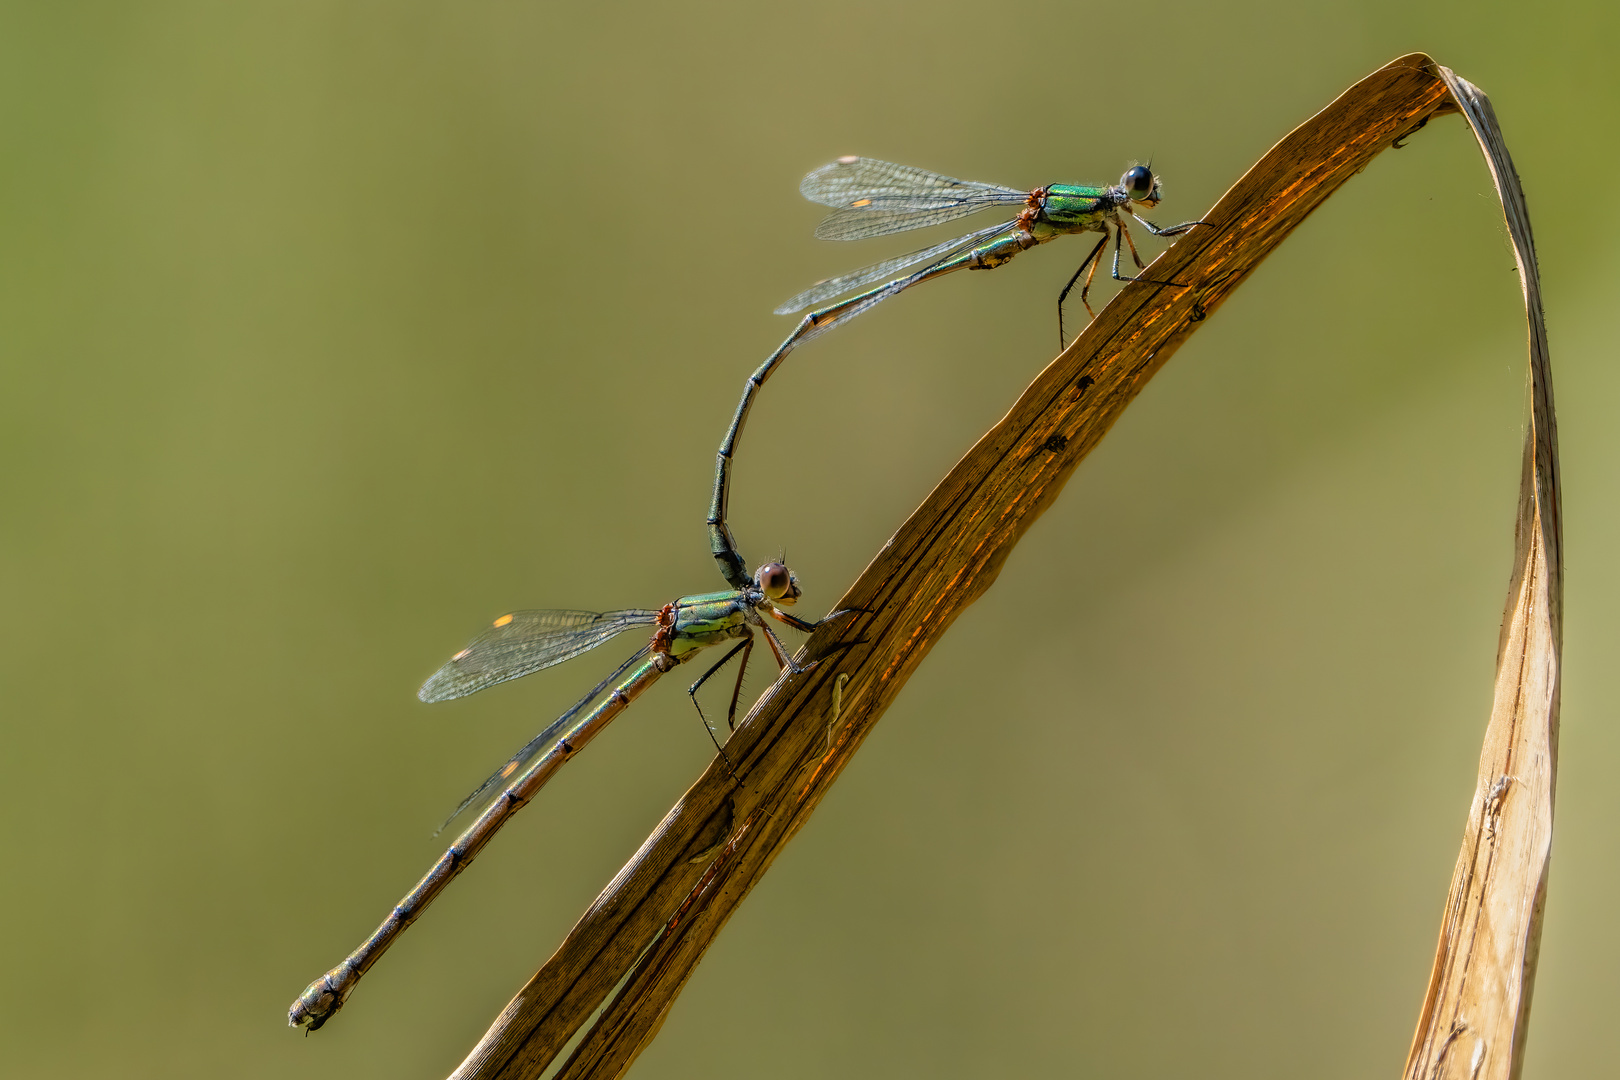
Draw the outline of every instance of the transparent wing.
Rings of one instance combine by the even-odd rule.
[[[598,699],[632,667],[643,660],[650,651],[650,646],[644,646],[627,660],[563,714],[517,752],[511,759],[464,799],[434,833],[436,837],[468,808],[483,802],[497,790],[503,790],[508,782],[519,774],[530,761],[548,750],[567,734],[571,724],[580,713]]]
[[[945,208],[891,212],[868,209],[845,209],[829,214],[816,228],[814,234],[818,239],[846,241],[865,239],[912,230],[956,220],[992,205],[1003,205],[1004,201],[963,204]]]
[[[586,652],[631,627],[656,624],[657,611],[630,609],[604,613],[550,609],[521,611],[504,615],[437,671],[418,689],[419,700],[432,703],[462,697],[486,688],[557,664]]]
[[[999,200],[1022,202],[1028,195],[1027,191],[974,181],[966,181],[914,167],[869,158],[847,157],[812,171],[801,181],[800,190],[805,199],[836,208],[844,208],[864,199],[909,200],[938,206],[968,197],[996,196]]]
[[[791,298],[775,309],[775,314],[791,314],[819,304],[838,296],[892,276],[905,268],[927,260],[951,256],[958,249],[975,244],[1007,229],[1011,223],[1003,223],[914,252],[816,283],[810,288]]]
[[[814,231],[821,239],[852,240],[910,230],[953,220],[992,206],[1024,204],[1030,192],[1003,186],[962,180],[903,165],[863,158],[846,158],[811,172],[801,183],[800,191],[809,200],[837,208]]]

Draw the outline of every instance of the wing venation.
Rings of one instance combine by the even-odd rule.
[[[550,667],[589,651],[627,629],[656,623],[658,612],[644,609],[628,609],[603,613],[573,610],[545,609],[513,612],[502,616],[431,676],[417,692],[423,702],[437,702],[462,697],[494,685]]]

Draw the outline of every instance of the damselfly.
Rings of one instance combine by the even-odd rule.
[[[1060,293],[1057,304],[1061,347],[1063,340],[1063,303],[1085,273],[1080,299],[1094,318],[1087,296],[1105,247],[1113,239],[1112,277],[1167,287],[1176,283],[1120,274],[1122,241],[1139,270],[1145,269],[1126,224],[1127,215],[1156,236],[1173,237],[1207,221],[1187,221],[1164,229],[1139,216],[1137,208],[1153,209],[1162,198],[1161,181],[1146,165],[1132,165],[1115,186],[1099,187],[1053,184],[1029,190],[958,179],[912,167],[862,157],[846,157],[807,174],[799,188],[807,199],[836,209],[817,226],[815,236],[825,239],[852,240],[881,236],[952,221],[995,206],[1022,206],[1011,220],[817,283],[779,306],[775,313],[789,315],[858,289],[867,291],[810,312],[750,377],[719,452],[709,519],[711,550],[728,581],[740,588],[747,579],[746,565],[737,552],[726,523],[730,469],[754,395],[792,349],[916,285],[960,269],[994,269],[1027,249],[1067,234],[1095,232],[1103,234]],[[893,276],[921,262],[924,268],[900,277]]]
[[[770,562],[735,590],[683,597],[658,609],[629,609],[604,613],[564,610],[530,610],[503,615],[426,681],[417,694],[426,703],[453,699],[562,663],[638,626],[651,630],[651,639],[463,800],[440,830],[468,808],[493,799],[364,943],[340,964],[311,984],[289,1008],[289,1025],[318,1029],[341,1008],[359,979],[508,820],[571,758],[659,677],[708,648],[731,641],[733,647],[688,689],[696,706],[698,688],[739,653],[741,661],[727,716],[728,727],[733,724],[744,671],[759,629],[780,668],[798,675],[815,665],[798,666],[764,619],[765,615],[802,632],[811,632],[819,626],[782,611],[802,596],[796,576],[781,562]]]

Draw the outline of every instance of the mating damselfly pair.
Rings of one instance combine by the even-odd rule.
[[[1124,219],[1129,216],[1157,236],[1174,237],[1207,222],[1191,221],[1161,229],[1136,213],[1159,204],[1161,183],[1148,166],[1132,165],[1115,186],[1050,185],[1028,190],[963,180],[874,159],[847,157],[811,172],[800,185],[805,198],[835,208],[816,229],[816,236],[837,241],[870,238],[942,224],[994,207],[1020,207],[1009,220],[818,283],[779,306],[777,314],[793,314],[852,292],[856,294],[805,314],[791,335],[752,373],[719,449],[708,520],[711,551],[730,589],[680,598],[658,608],[611,611],[531,610],[503,615],[427,680],[417,694],[424,703],[454,699],[565,662],[636,628],[650,636],[627,660],[522,748],[463,800],[442,827],[470,809],[482,811],[368,939],[340,964],[311,984],[289,1009],[289,1024],[315,1031],[342,1007],[358,980],[499,830],[572,757],[658,678],[716,645],[732,646],[687,689],[711,739],[716,737],[695,696],[703,684],[735,657],[740,658],[727,714],[728,729],[734,727],[744,668],[759,633],[787,678],[806,672],[843,645],[803,664],[791,656],[766,619],[809,633],[851,612],[839,611],[812,623],[785,612],[802,596],[797,579],[781,561],[765,563],[751,575],[726,522],[730,475],[746,418],[758,391],[792,349],[909,288],[960,269],[992,269],[1031,248],[1072,232],[1102,234],[1058,296],[1059,338],[1063,339],[1063,303],[1084,275],[1080,298],[1090,314],[1089,290],[1108,243],[1113,242],[1112,278],[1160,287],[1176,283],[1120,274],[1122,244],[1140,272],[1145,268]]]

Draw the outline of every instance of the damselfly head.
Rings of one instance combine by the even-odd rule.
[[[768,600],[776,604],[793,605],[802,594],[796,576],[782,562],[771,562],[763,565],[755,572],[755,584]]]
[[[1150,208],[1156,205],[1161,199],[1160,179],[1145,165],[1134,165],[1123,174],[1119,184],[1131,201]]]

